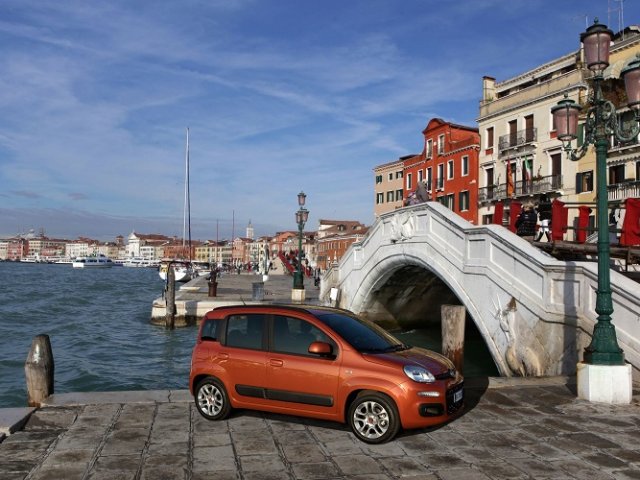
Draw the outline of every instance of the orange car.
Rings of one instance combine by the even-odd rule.
[[[369,443],[382,443],[392,439],[401,427],[407,429],[432,426],[448,421],[460,411],[463,404],[463,378],[448,359],[434,352],[405,345],[377,325],[361,319],[346,310],[315,306],[249,305],[243,306],[219,307],[207,313],[203,320],[192,356],[189,386],[199,412],[207,419],[220,420],[228,416],[232,408],[250,409],[348,423],[358,438]]]

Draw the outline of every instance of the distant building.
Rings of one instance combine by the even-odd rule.
[[[404,166],[404,159],[412,157],[414,155],[408,155],[391,162],[380,165],[374,168],[374,215],[377,217],[387,212],[392,211],[403,206],[404,194],[403,174]]]
[[[340,260],[348,248],[354,243],[362,240],[368,231],[368,227],[358,221],[336,220],[324,220],[320,219],[319,224],[316,246],[317,250],[316,266],[324,270],[328,269],[332,263]]]

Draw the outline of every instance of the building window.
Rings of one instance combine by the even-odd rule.
[[[427,140],[426,149],[426,158],[428,159],[432,158],[433,154],[433,143],[432,139],[428,139],[430,140]]]
[[[469,191],[464,191],[459,193],[459,205],[460,211],[468,211],[469,209]]]
[[[382,193],[377,193],[376,196],[376,204],[383,204],[384,202],[384,194]]]
[[[443,133],[442,135],[440,135],[439,134],[437,147],[438,151],[438,155],[443,155],[444,153],[444,141],[445,137]]]
[[[486,145],[486,149],[490,149],[493,148],[494,144],[494,127],[490,127],[486,129],[486,139],[485,143]]]
[[[580,172],[576,174],[576,193],[591,192],[593,191],[593,171],[587,171],[585,172]]]
[[[437,168],[438,168],[436,181],[437,183],[436,188],[439,189],[443,189],[444,185],[444,164],[439,164]]]
[[[400,170],[396,172],[396,179],[402,179],[403,177],[403,172],[404,171]]]
[[[396,196],[395,200],[398,201],[402,201],[403,199],[403,191],[402,189],[398,189],[397,191],[396,189]]]
[[[427,184],[427,189],[428,191],[432,191],[432,168],[430,167],[428,168],[427,169],[427,178],[426,182]]]
[[[422,182],[424,179],[424,172],[421,168],[419,171],[418,169],[418,182]]]
[[[453,211],[455,210],[455,198],[454,194],[449,194],[444,197],[443,196],[444,200],[443,204]]]
[[[393,202],[394,200],[394,191],[388,191],[387,194],[387,203]]]
[[[453,160],[449,160],[447,164],[447,179],[453,179],[454,177],[454,162]]]
[[[469,158],[468,156],[464,156],[462,157],[461,170],[461,175],[464,176],[468,176],[469,172]]]
[[[410,173],[407,174],[406,183],[406,188],[407,190],[411,190],[412,188],[412,174]]]
[[[376,175],[376,179],[375,183],[378,184],[382,183],[383,179],[382,175]]]
[[[391,171],[388,175],[388,180],[391,181],[393,180],[393,174]]]

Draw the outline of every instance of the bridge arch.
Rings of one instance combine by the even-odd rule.
[[[338,264],[323,279],[320,296],[328,302],[332,288],[339,292],[338,305],[377,320],[391,320],[399,310],[411,312],[410,300],[415,301],[416,295],[401,292],[402,288],[425,288],[424,282],[442,283],[458,302],[464,305],[483,338],[501,374],[506,376],[573,374],[584,349],[589,343],[595,320],[595,292],[597,288],[597,266],[590,262],[564,262],[551,257],[505,229],[496,225],[474,226],[435,201],[386,213],[376,221],[365,238],[350,248]],[[634,378],[639,379],[640,351],[639,343],[640,327],[640,289],[636,283],[612,270],[611,275],[614,310],[613,317],[621,347],[625,350],[625,358],[634,368]],[[399,276],[418,273],[420,281],[413,285]]]
[[[481,336],[494,362],[501,373],[509,371],[493,341],[489,332],[484,328],[484,324],[476,319],[479,313],[472,299],[458,283],[448,283],[449,278],[441,265],[426,262],[424,257],[403,253],[396,253],[382,259],[375,270],[384,274],[367,276],[357,290],[355,295],[361,302],[351,304],[350,308],[359,311],[361,315],[378,322],[405,327],[424,327],[424,318],[440,320],[440,306],[446,304],[463,305]]]

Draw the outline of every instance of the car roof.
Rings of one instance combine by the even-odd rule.
[[[240,304],[215,307],[215,308],[209,312],[224,313],[225,310],[230,312],[241,311],[245,312],[253,310],[261,310],[270,309],[312,314],[316,316],[331,313],[338,313],[350,315],[354,315],[353,312],[343,309],[328,306],[316,305],[284,304],[274,304],[256,304],[244,305]]]

